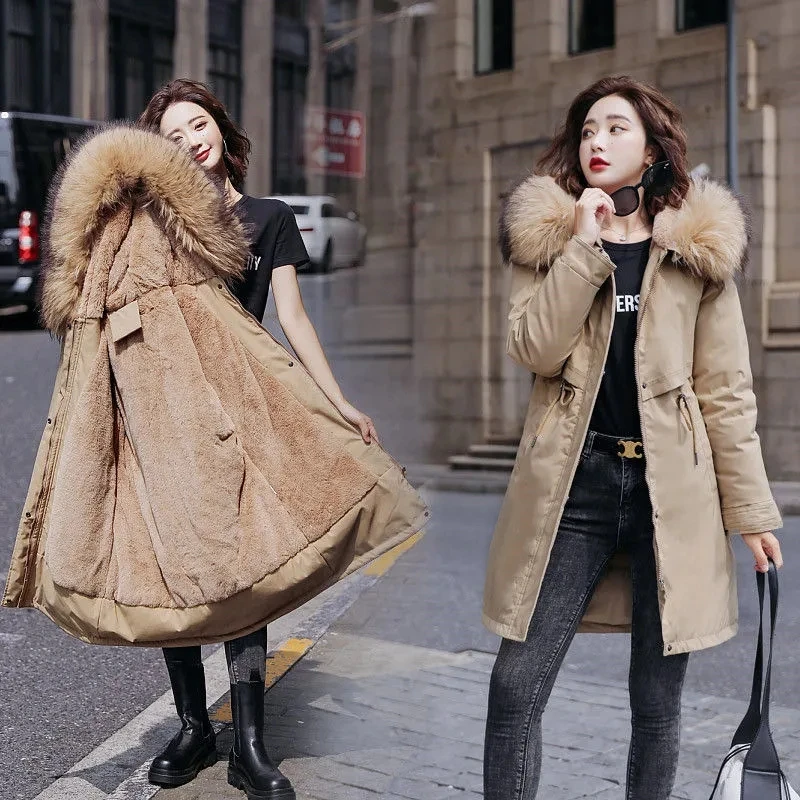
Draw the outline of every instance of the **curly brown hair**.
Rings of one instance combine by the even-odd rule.
[[[675,104],[655,87],[627,76],[614,76],[601,79],[582,91],[570,105],[565,122],[556,134],[547,150],[538,161],[537,168],[553,176],[560,187],[577,198],[588,185],[580,165],[579,150],[583,125],[590,108],[599,100],[610,95],[620,95],[632,105],[641,119],[647,136],[647,144],[654,149],[655,161],[668,160],[671,164],[675,184],[666,196],[648,198],[646,204],[647,212],[653,217],[667,205],[679,209],[690,187],[690,181],[687,154],[687,137],[681,113]]]
[[[158,134],[161,121],[166,110],[172,105],[179,102],[191,102],[201,107],[214,119],[222,134],[226,147],[223,157],[231,182],[240,191],[242,187],[247,173],[251,143],[245,132],[233,122],[223,104],[206,85],[200,82],[184,78],[179,78],[171,81],[163,86],[155,93],[138,119],[137,124]]]

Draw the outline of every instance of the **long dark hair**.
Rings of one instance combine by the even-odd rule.
[[[689,189],[690,183],[687,155],[687,138],[681,113],[675,104],[655,87],[626,76],[603,78],[582,91],[573,101],[567,113],[566,120],[537,164],[538,169],[551,174],[562,189],[577,197],[588,185],[580,165],[579,150],[583,125],[589,110],[598,100],[611,95],[620,95],[634,107],[642,121],[647,137],[647,144],[653,148],[656,161],[668,160],[671,164],[674,177],[674,186],[666,196],[647,198],[647,210],[652,217],[666,206],[679,208]]]
[[[171,105],[180,102],[191,102],[201,107],[214,119],[222,134],[226,147],[223,158],[232,184],[238,189],[242,188],[247,172],[251,143],[244,131],[233,122],[223,104],[206,85],[200,82],[184,78],[179,78],[171,81],[163,86],[155,93],[138,119],[137,124],[147,129],[157,132],[164,114]]]

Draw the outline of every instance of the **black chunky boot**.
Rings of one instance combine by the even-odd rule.
[[[274,766],[266,752],[263,741],[264,723],[264,681],[239,682],[231,685],[231,698],[233,722],[234,742],[229,758],[228,777],[229,784],[246,792],[248,800],[295,800],[295,793],[289,780]]]
[[[193,780],[201,770],[214,764],[217,759],[215,735],[206,707],[206,693],[204,669],[201,661],[191,662],[173,660],[165,651],[165,656],[177,711],[182,723],[181,729],[170,742],[162,753],[153,760],[148,775],[150,783],[167,788],[180,786]]]

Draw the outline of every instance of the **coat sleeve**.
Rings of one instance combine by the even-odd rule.
[[[513,265],[512,286],[509,319],[510,325],[507,340],[507,352],[516,361],[538,375],[545,377],[557,376],[578,343],[582,330],[599,288],[614,270],[614,265],[609,258],[574,235],[546,272]]]
[[[710,441],[720,497],[725,531],[745,534],[771,531],[782,526],[781,516],[772,495],[763,460],[759,437],[756,431],[757,408],[753,387],[746,329],[736,286],[731,278],[723,287],[707,286],[701,300],[696,324],[694,354],[694,387]]]

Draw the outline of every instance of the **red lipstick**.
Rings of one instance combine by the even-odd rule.
[[[201,163],[205,161],[210,153],[210,148],[206,150],[199,153],[195,156],[195,160]]]
[[[589,168],[594,171],[598,171],[607,167],[611,165],[600,157],[593,157],[589,163]]]

